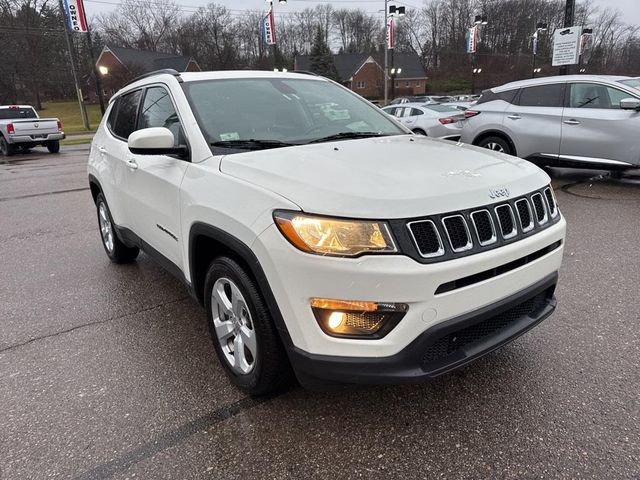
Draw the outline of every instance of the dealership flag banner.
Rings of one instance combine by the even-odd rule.
[[[466,40],[467,53],[476,53],[477,46],[478,40],[478,26],[473,26],[467,31]]]
[[[263,18],[262,25],[262,30],[263,38],[264,42],[268,45],[276,45],[276,35],[274,17],[273,10],[274,9],[270,8],[268,14]]]
[[[64,0],[64,5],[69,29],[72,31],[84,33],[88,32],[88,27],[84,8],[83,4],[83,0]]]
[[[388,19],[387,30],[387,48],[390,49],[394,49],[394,45],[395,41],[394,20],[392,16],[391,15]]]

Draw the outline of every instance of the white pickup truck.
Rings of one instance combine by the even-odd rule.
[[[12,105],[8,106],[0,106],[0,155],[12,156],[20,146],[24,151],[42,144],[52,153],[57,153],[61,147],[59,141],[65,137],[60,120],[56,118],[40,118],[33,106],[23,105]]]

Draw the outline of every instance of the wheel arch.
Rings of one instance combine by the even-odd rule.
[[[517,156],[517,149],[514,142],[509,135],[502,131],[498,130],[487,130],[477,135],[473,140],[472,144],[477,146],[483,140],[489,137],[495,136],[501,138],[507,142],[511,148],[513,156]]]
[[[95,176],[90,174],[89,177],[89,183],[90,189],[94,203],[95,205],[97,198],[98,194],[103,193],[104,196],[104,194],[103,190],[100,184],[100,183]]]
[[[221,256],[229,256],[239,263],[255,281],[268,307],[281,339],[287,350],[293,345],[280,310],[263,269],[257,257],[248,245],[232,235],[216,227],[196,221],[191,227],[188,239],[189,252],[188,256],[191,288],[199,303],[204,306],[204,287],[206,274],[209,266],[214,259]]]

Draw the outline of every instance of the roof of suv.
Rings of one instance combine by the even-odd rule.
[[[530,79],[511,82],[501,86],[490,89],[495,92],[499,92],[511,90],[524,87],[560,82],[585,81],[602,81],[612,83],[621,80],[634,78],[629,76],[599,75],[567,75],[563,76],[558,76],[542,77],[534,79]]]

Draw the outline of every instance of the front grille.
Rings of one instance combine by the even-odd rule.
[[[408,224],[411,233],[421,255],[426,258],[443,255],[444,250],[440,236],[433,221],[429,220],[413,222]]]
[[[491,216],[488,210],[481,210],[470,213],[471,215],[478,239],[481,245],[487,245],[495,242],[497,239],[495,230]]]
[[[531,199],[533,204],[537,220],[539,224],[544,224],[548,219],[546,210],[542,196],[540,193],[535,193],[537,194],[532,195]]]
[[[473,245],[468,227],[464,218],[462,215],[454,215],[443,219],[445,230],[451,246],[454,252],[459,252],[470,249]]]
[[[523,232],[527,232],[534,228],[533,220],[529,203],[528,199],[521,199],[515,202],[521,227]]]
[[[517,232],[513,215],[513,211],[510,205],[507,204],[496,207],[496,213],[498,217],[499,222],[502,235],[503,238],[507,239],[515,236]]]
[[[490,337],[498,334],[525,316],[529,316],[543,307],[547,303],[548,293],[545,291],[502,313],[475,324],[445,335],[439,339],[427,349],[422,358],[423,365],[428,365],[453,355],[468,346],[486,340]]]
[[[391,220],[390,224],[401,245],[408,247],[407,254],[422,263],[430,263],[448,260],[489,250],[524,238],[552,225],[561,219],[550,188],[548,187],[511,199],[505,199],[497,203],[466,210],[457,211],[421,218],[406,220]]]

